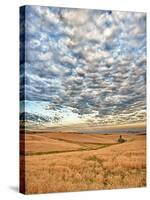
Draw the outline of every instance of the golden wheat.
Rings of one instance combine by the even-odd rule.
[[[126,134],[125,136],[128,142],[121,144],[117,144],[117,143],[92,150],[88,149],[79,151],[71,152],[52,153],[48,154],[36,155],[31,155],[25,156],[25,192],[28,193],[61,192],[68,191],[91,190],[104,189],[121,188],[138,187],[142,187],[146,185],[146,141],[145,135],[135,135],[131,136]],[[99,138],[98,143],[102,139],[101,143],[107,140],[112,144],[117,136],[115,135],[101,135],[101,137],[96,135],[90,136],[93,137],[92,142],[94,141],[96,137]],[[79,150],[78,144],[72,143],[68,143],[68,144],[73,146],[74,150]],[[81,147],[87,140],[87,138],[83,139],[83,134],[82,137],[82,142]],[[58,140],[57,143],[66,142],[68,141],[62,141]],[[35,147],[33,142],[32,152]],[[37,147],[38,151],[43,147]],[[61,149],[63,145],[57,146]],[[67,140],[66,134],[64,139]],[[51,147],[47,150],[52,150]],[[78,142],[80,135],[78,135]],[[75,136],[73,140],[75,143]],[[28,143],[29,139],[25,141]],[[68,140],[71,140],[70,136]]]

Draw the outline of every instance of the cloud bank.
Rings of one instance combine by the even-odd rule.
[[[44,101],[49,102],[49,110],[56,110],[59,104],[65,109],[70,108],[72,113],[76,113],[78,117],[90,124],[98,125],[103,124],[115,124],[145,122],[146,116],[146,17],[145,13],[92,10],[80,9],[58,8],[34,6],[25,6],[25,60],[21,57],[21,81],[26,83],[21,88],[21,100],[32,101]],[[20,35],[24,38],[24,32]]]

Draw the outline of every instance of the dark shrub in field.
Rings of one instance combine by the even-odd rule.
[[[121,134],[120,137],[118,139],[118,143],[124,143],[126,140],[122,138]]]

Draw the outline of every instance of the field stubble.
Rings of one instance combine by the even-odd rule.
[[[64,134],[57,135],[51,134],[46,135],[51,143],[52,136],[57,142],[57,152],[53,153],[53,144],[49,149],[43,145],[43,155],[33,154],[27,154],[26,156],[22,155],[25,159],[25,193],[38,193],[55,192],[74,191],[87,190],[110,189],[119,188],[142,187],[146,185],[146,135],[127,134],[123,136],[128,140],[122,144],[118,144],[115,139],[117,135],[94,135],[86,137],[82,136],[80,141],[80,135],[77,137],[71,137]],[[39,140],[40,148],[36,149],[34,145],[29,148],[28,142],[32,140],[37,142],[37,137],[41,137],[41,135],[36,135],[34,140],[34,136],[32,138],[26,138],[26,152],[39,152],[42,148],[42,140]],[[69,152],[63,152],[62,146]],[[49,151],[51,153],[44,154],[45,150]],[[45,138],[44,143],[49,141]],[[70,146],[65,147],[65,143]],[[101,144],[106,145],[101,148]],[[38,141],[36,145],[38,148]],[[26,137],[32,137],[30,135]],[[107,141],[108,147],[106,144]],[[63,138],[63,140],[59,140]]]

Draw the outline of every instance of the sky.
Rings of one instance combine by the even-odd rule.
[[[26,127],[32,129],[50,129],[75,130],[98,130],[102,127],[131,126],[145,124],[146,120],[146,14],[137,12],[105,11],[101,10],[79,9],[33,6],[27,6],[21,11],[20,20],[21,18],[20,49],[20,78],[21,88],[20,86],[21,113],[26,112]]]

